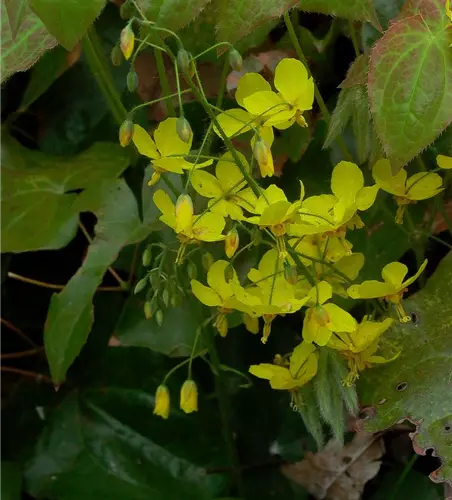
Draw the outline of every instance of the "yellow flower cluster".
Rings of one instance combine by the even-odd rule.
[[[389,160],[381,159],[373,167],[374,184],[366,187],[362,170],[353,162],[341,161],[334,167],[331,177],[331,193],[307,197],[301,180],[300,193],[296,200],[288,200],[283,190],[272,183],[264,190],[254,180],[252,166],[241,152],[230,150],[217,158],[191,152],[193,136],[180,138],[176,118],[168,118],[157,127],[152,137],[138,125],[134,125],[131,139],[140,153],[151,160],[154,172],[149,184],[153,186],[165,173],[184,174],[187,181],[185,192],[174,201],[164,189],[156,189],[152,199],[161,213],[160,220],[174,231],[180,243],[175,264],[183,264],[188,246],[223,241],[226,259],[209,260],[206,279],[190,279],[191,291],[200,302],[212,309],[211,320],[219,334],[224,337],[228,331],[228,316],[235,311],[241,312],[246,328],[253,333],[258,333],[260,318],[263,323],[262,343],[267,342],[273,320],[279,315],[294,314],[304,308],[304,318],[301,330],[303,341],[287,356],[277,358],[273,364],[264,363],[250,367],[251,374],[269,380],[272,388],[292,391],[304,385],[316,375],[319,349],[326,348],[337,350],[348,362],[349,373],[344,383],[350,385],[359,377],[359,373],[372,364],[392,361],[378,354],[380,336],[394,323],[392,317],[376,321],[366,316],[360,323],[348,312],[333,302],[334,295],[355,299],[375,299],[393,306],[402,324],[410,320],[402,305],[403,294],[425,269],[426,260],[413,277],[406,279],[408,268],[395,261],[382,268],[382,281],[373,280],[355,283],[364,262],[364,254],[352,252],[352,245],[347,239],[347,232],[365,226],[359,214],[373,206],[380,189],[393,195],[398,206],[396,221],[402,222],[403,212],[408,204],[429,198],[442,191],[442,178],[435,172],[421,172],[408,177],[404,169],[393,175]],[[281,61],[275,69],[274,89],[260,74],[246,73],[239,82],[235,98],[240,107],[219,113],[212,127],[219,135],[230,139],[252,130],[251,147],[262,177],[274,175],[271,148],[275,129],[285,129],[295,124],[307,126],[303,113],[312,108],[314,93],[313,81],[301,61],[288,58]],[[234,269],[234,262],[240,252],[256,245],[269,245],[256,267],[249,269],[245,276]],[[181,407],[186,411],[197,410],[196,387],[191,380],[185,383],[181,395]],[[169,395],[166,386],[160,386],[156,396],[156,414],[166,418],[169,411]],[[439,168],[452,168],[452,158],[438,156]],[[251,242],[240,248],[239,231],[251,235]],[[195,214],[194,205],[187,189],[196,199],[196,206],[205,208]]]

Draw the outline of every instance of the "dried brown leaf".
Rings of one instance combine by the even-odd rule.
[[[282,472],[286,477],[302,486],[318,499],[337,500],[360,500],[365,484],[377,474],[381,464],[380,459],[384,451],[384,445],[379,435],[362,432],[358,432],[352,441],[344,446],[334,440],[330,440],[322,451],[315,454],[307,453],[306,458],[297,463],[282,465]]]

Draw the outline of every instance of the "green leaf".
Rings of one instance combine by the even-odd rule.
[[[298,8],[307,12],[316,12],[333,16],[341,17],[347,19],[359,21],[367,21],[374,25],[377,29],[381,29],[379,21],[374,8],[372,0],[350,0],[339,2],[336,0],[301,0],[298,5]]]
[[[368,55],[360,54],[351,65],[347,72],[346,78],[343,81],[339,86],[341,88],[349,88],[356,85],[367,85],[368,62],[369,63]]]
[[[354,95],[352,114],[352,128],[355,140],[358,163],[363,164],[367,159],[369,155],[371,146],[371,120],[368,101],[367,93],[364,85],[354,87]]]
[[[101,12],[105,4],[105,0],[79,0],[75,1],[63,0],[30,0],[30,6],[34,12],[38,15],[49,31],[65,49],[71,50],[82,37],[90,26]]]
[[[408,419],[418,427],[413,437],[414,450],[420,454],[425,454],[426,450],[433,448],[435,453],[442,461],[442,466],[429,476],[436,482],[450,481],[452,477],[452,400],[447,396],[450,392],[450,370],[452,362],[452,338],[450,334],[452,311],[452,253],[449,253],[440,264],[438,268],[422,290],[403,303],[407,313],[415,315],[415,321],[404,325],[397,324],[385,336],[389,345],[394,349],[401,350],[400,356],[393,362],[370,369],[362,376],[359,391],[362,404],[375,408],[375,416],[366,422],[366,429],[372,431],[382,430],[404,419]]]
[[[1,498],[4,500],[21,500],[21,482],[22,484],[21,471],[18,463],[13,462],[1,461]]]
[[[147,194],[143,195],[144,221],[140,221],[136,201],[131,190],[123,180],[106,182],[101,185],[101,197],[96,190],[95,200],[100,199],[101,203],[97,207],[98,222],[95,229],[96,235],[89,247],[83,264],[61,292],[53,296],[48,313],[44,333],[44,341],[52,378],[55,384],[61,384],[65,379],[66,371],[78,355],[90,332],[93,318],[92,300],[97,288],[100,284],[107,269],[116,259],[120,250],[125,246],[143,240],[154,228],[157,211],[150,197],[151,190],[147,187],[148,176],[143,186]],[[91,195],[88,189],[86,197]]]
[[[353,104],[355,92],[355,88],[347,88],[340,91],[336,105],[336,106],[331,116],[331,119],[328,128],[328,132],[324,144],[324,148],[330,147],[337,138],[341,135],[349,121],[353,111]]]
[[[88,150],[76,156],[67,158],[52,157],[35,150],[29,150],[8,135],[3,133],[2,142],[2,209],[1,213],[2,227],[2,252],[22,252],[43,249],[54,249],[63,247],[71,240],[75,233],[78,222],[78,213],[87,209],[87,203],[81,203],[88,196],[84,193],[80,195],[74,191],[97,186],[102,180],[115,179],[129,164],[127,153],[118,145],[106,143],[96,143]]]
[[[11,31],[12,39],[14,40],[22,23],[25,19],[27,14],[28,8],[28,0],[3,0],[6,8],[7,15],[9,22]]]
[[[43,56],[34,67],[31,73],[31,77],[25,92],[22,98],[19,108],[20,113],[24,111],[49,89],[56,79],[69,67],[68,52],[58,45],[57,47]]]
[[[384,149],[390,160],[394,171],[398,171],[431,143],[445,129],[452,119],[452,59],[450,55],[450,29],[445,29],[447,20],[443,3],[438,0],[425,0],[416,3],[422,6],[422,12],[394,23],[372,49],[368,79],[370,104],[376,130]],[[441,4],[441,13],[436,7]]]
[[[57,44],[57,40],[49,33],[40,19],[29,8],[25,6],[21,12],[19,17],[22,21],[17,29],[17,32],[14,37],[8,14],[7,7],[4,0],[1,3],[1,80],[2,82],[17,71],[25,71],[33,65],[40,57],[44,52],[52,48]],[[20,21],[16,21],[17,27]]]
[[[206,500],[217,497],[226,480],[217,474],[206,474],[205,468],[227,465],[226,453],[220,438],[220,425],[212,404],[200,395],[200,414],[186,415],[177,409],[179,385],[170,385],[171,396],[174,397],[170,418],[165,420],[153,415],[155,389],[167,370],[152,352],[136,348],[110,348],[106,361],[98,366],[98,382],[82,391],[75,390],[53,411],[25,466],[26,489],[33,497],[60,500],[97,500],[104,497],[113,500],[164,500],[169,499]]]
[[[296,4],[296,0],[251,0],[247,2],[240,0],[218,0],[217,5],[217,41],[223,41],[236,42],[251,32],[258,26],[266,22],[280,17],[289,9]]]

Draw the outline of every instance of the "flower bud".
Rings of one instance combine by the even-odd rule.
[[[162,300],[166,308],[169,304],[169,292],[168,288],[165,288],[162,293]]]
[[[207,271],[208,271],[213,263],[214,263],[214,259],[211,253],[209,252],[205,252],[202,256],[202,264],[206,272]]]
[[[136,285],[133,292],[135,295],[141,292],[146,286],[148,280],[146,279],[148,278],[144,278],[140,280],[139,280]]]
[[[227,233],[225,240],[225,252],[228,258],[231,259],[237,250],[239,246],[239,235],[235,227]]]
[[[253,154],[258,163],[262,177],[270,176],[274,175],[274,170],[273,159],[271,151],[267,144],[259,137],[254,144],[253,150]]]
[[[255,334],[259,333],[259,322],[258,318],[254,317],[251,316],[246,313],[243,313],[243,321],[245,325],[246,328],[250,333]]]
[[[193,135],[191,127],[188,121],[182,116],[181,116],[177,119],[176,124],[176,130],[177,134],[182,141],[188,144],[190,141]]]
[[[160,416],[165,419],[167,419],[169,415],[170,407],[170,396],[169,391],[166,385],[162,384],[157,387],[155,397],[155,401],[154,414]]]
[[[180,408],[186,413],[190,413],[198,410],[198,393],[196,383],[192,380],[186,380],[181,388],[180,397]]]
[[[125,59],[128,60],[131,56],[133,52],[134,48],[135,38],[134,33],[129,23],[121,32],[120,37],[120,47]]]
[[[288,265],[284,267],[284,276],[287,282],[291,284],[291,285],[295,285],[297,283],[298,279],[298,273],[296,268],[297,267]]]
[[[181,194],[178,198],[175,209],[176,223],[176,233],[178,233],[189,227],[191,227],[193,215],[193,203],[190,196],[186,194]]]
[[[228,320],[226,315],[221,313],[217,316],[217,318],[214,325],[217,330],[222,337],[226,337],[228,330]]]
[[[163,313],[164,312],[160,309],[158,309],[155,314],[155,318],[158,325],[158,326],[162,326],[164,318]]]
[[[232,48],[229,52],[229,63],[232,69],[232,70],[240,72],[242,70],[243,66],[243,60],[240,54],[236,49]]]
[[[179,70],[183,73],[189,73],[190,69],[190,55],[186,50],[182,49],[180,49],[177,54],[177,63]]]
[[[132,16],[134,12],[134,8],[132,3],[130,1],[126,1],[121,5],[120,10],[120,17],[124,20],[129,20]]]
[[[191,261],[189,261],[187,265],[187,273],[190,279],[196,279],[197,275],[197,268],[195,264]]]
[[[152,261],[152,253],[150,248],[149,247],[145,249],[142,255],[142,263],[143,267],[149,267]]]
[[[156,268],[150,273],[149,277],[149,281],[151,285],[154,290],[158,290],[160,286],[160,276]]]
[[[137,90],[138,86],[138,76],[136,72],[132,69],[128,72],[127,79],[127,87],[129,91],[130,92],[134,92]]]
[[[152,305],[150,301],[146,301],[144,305],[144,313],[146,320],[149,320],[152,316]]]
[[[115,66],[119,66],[122,62],[123,58],[121,50],[119,46],[115,45],[112,50],[110,55],[112,64]]]
[[[119,131],[119,140],[121,147],[125,147],[129,144],[132,139],[134,131],[134,125],[131,119],[127,118],[121,125]]]

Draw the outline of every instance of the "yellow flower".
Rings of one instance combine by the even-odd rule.
[[[272,388],[279,390],[292,390],[304,385],[316,375],[318,364],[318,360],[314,345],[302,341],[294,350],[290,358],[290,363],[289,367],[272,364],[264,363],[257,365],[252,365],[249,370],[250,373],[260,378],[269,380]]]
[[[193,412],[198,411],[198,395],[196,383],[192,380],[186,380],[181,388],[180,397],[180,407],[185,413],[189,413]]]
[[[291,203],[287,200],[285,193],[275,185],[270,185],[262,194],[257,201],[253,211],[256,215],[248,218],[247,221],[260,227],[270,229],[276,238],[277,245],[280,252],[280,258],[283,259],[287,257],[284,236],[288,231],[291,224],[297,220],[298,214],[298,210],[304,196],[304,184],[300,181],[301,190],[300,194],[300,198],[297,202]]]
[[[264,140],[260,138],[254,141],[253,150],[253,154],[255,158],[258,163],[262,177],[273,176],[274,174],[274,166],[272,153],[270,148]]]
[[[158,386],[155,397],[155,405],[153,413],[165,419],[167,419],[169,415],[170,409],[170,397],[168,389],[166,385],[163,384]]]
[[[192,208],[186,198],[181,201],[177,210],[169,195],[164,190],[157,190],[152,197],[155,204],[162,213],[160,220],[173,229],[182,243],[176,260],[177,264],[182,262],[186,245],[192,243],[198,243],[202,241],[206,241],[210,242],[223,240],[225,236],[221,234],[225,225],[225,220],[220,214],[209,212],[205,212],[199,215],[193,215]]]
[[[243,322],[246,328],[250,333],[255,334],[259,333],[259,319],[256,317],[251,316],[247,313],[243,313]]]
[[[307,124],[302,114],[304,111],[312,109],[314,94],[314,83],[312,77],[309,77],[306,67],[299,60],[291,58],[287,58],[280,61],[275,69],[274,86],[279,92],[277,93],[270,90],[260,90],[244,97],[243,103],[248,112],[256,116],[261,116],[265,119],[264,126],[269,126],[273,125],[278,128],[282,129],[290,127],[296,120],[300,125],[306,127]]]
[[[356,211],[364,211],[370,208],[375,201],[379,189],[377,185],[364,187],[364,178],[361,170],[356,164],[346,161],[342,161],[333,168],[331,184],[332,195],[325,194],[311,197],[304,200],[300,210],[301,223],[298,223],[291,227],[290,234],[296,236],[301,236],[307,234],[317,234],[328,233],[335,234],[344,239],[347,226],[361,228],[363,224]]]
[[[322,278],[331,284],[333,288],[333,292],[347,299],[346,287],[347,289],[349,282],[356,279],[364,264],[365,260],[364,254],[360,253],[354,253],[351,255],[344,255],[339,261],[335,263],[334,268],[326,268],[322,274]],[[317,264],[320,268],[323,264]]]
[[[239,246],[239,235],[236,228],[232,228],[227,234],[225,240],[225,252],[228,258],[230,259],[233,257]]]
[[[235,295],[235,291],[241,288],[236,274],[227,261],[222,260],[218,260],[211,265],[207,274],[207,282],[209,286],[204,285],[195,279],[191,280],[191,288],[193,293],[200,302],[210,307],[217,307],[219,314],[216,319],[215,326],[223,338],[227,334],[228,324],[226,315],[235,310],[243,312],[248,312],[248,306],[241,302]],[[225,276],[227,267],[232,270],[232,278],[228,283]]]
[[[439,167],[443,169],[452,169],[452,157],[443,155],[438,155],[437,158],[437,162]]]
[[[241,220],[244,218],[242,208],[248,211],[252,210],[255,204],[257,199],[251,188],[248,187],[239,168],[234,161],[230,152],[228,152],[221,157],[216,166],[215,172],[216,176],[202,170],[195,170],[192,174],[191,179],[191,183],[196,192],[202,196],[210,198],[208,206],[211,211],[220,214],[225,217],[229,216],[235,220]],[[245,158],[241,153],[237,152],[243,163],[248,169],[248,164]]]
[[[404,281],[409,269],[404,264],[397,262],[393,262],[385,266],[382,271],[383,282],[372,280],[365,281],[361,284],[353,285],[348,288],[347,292],[350,297],[354,299],[363,298],[361,299],[383,298],[389,302],[395,304],[400,321],[403,323],[410,321],[410,316],[406,314],[403,308],[402,301],[403,294],[412,283],[418,278],[425,268],[427,264],[427,260],[425,260],[415,275]]]
[[[413,175],[407,178],[407,173],[403,168],[394,176],[392,172],[390,162],[386,159],[382,159],[375,164],[372,170],[373,177],[378,186],[383,190],[394,195],[399,208],[396,215],[396,223],[403,223],[403,216],[406,206],[411,203],[415,203],[420,200],[424,200],[434,196],[442,191],[442,179],[438,174],[430,172],[421,172]]]
[[[309,293],[309,299],[311,306],[306,310],[303,325],[303,339],[310,343],[314,342],[321,346],[326,345],[334,332],[351,332],[356,329],[357,323],[355,319],[347,312],[335,304],[329,303],[325,304],[332,296],[332,286],[328,283],[323,281],[318,283]]]
[[[177,123],[177,118],[168,118],[161,122],[154,133],[154,140],[140,125],[134,124],[133,141],[140,154],[152,160],[152,164],[155,172],[148,185],[154,185],[159,179],[162,173],[170,172],[178,174],[182,174],[184,170],[192,169],[195,164],[186,161],[184,157],[188,155],[190,151],[192,143],[192,135],[187,142],[182,141],[177,133],[176,125]],[[212,164],[212,159],[202,163],[198,163],[195,168],[200,168]]]

